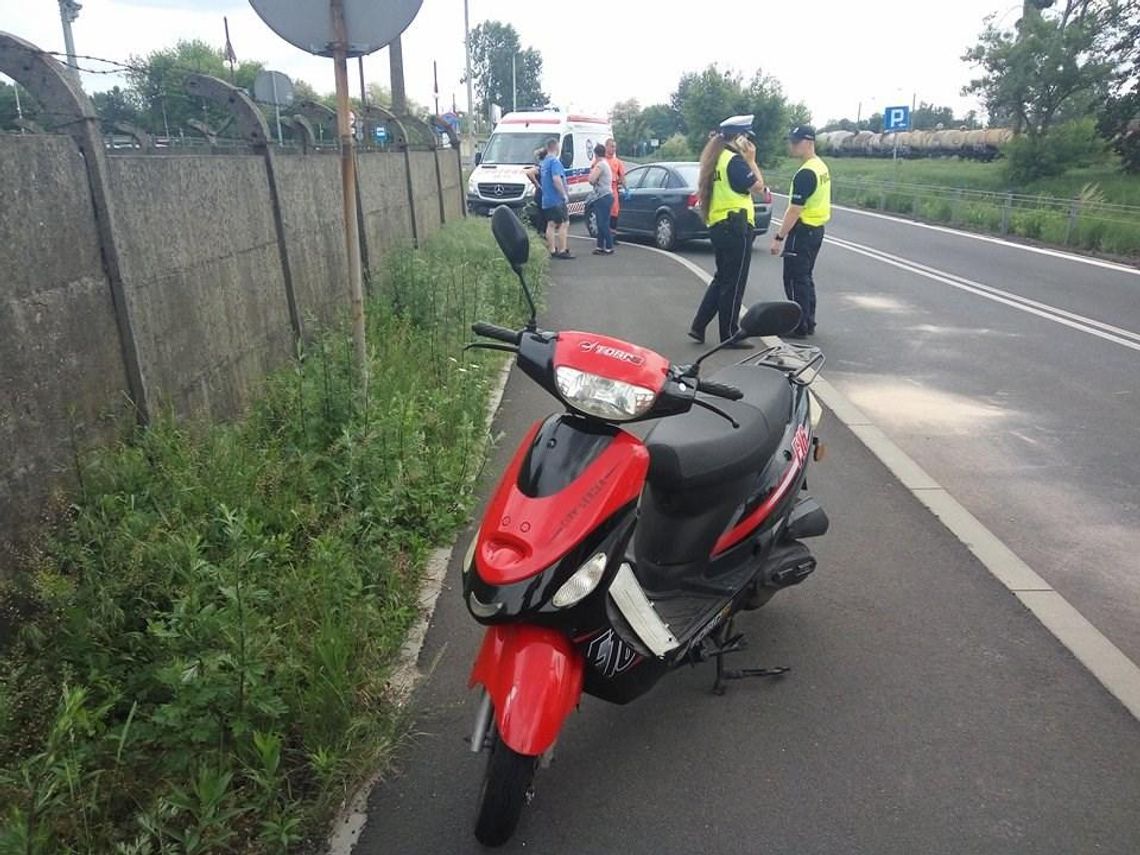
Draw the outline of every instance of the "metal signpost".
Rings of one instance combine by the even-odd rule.
[[[898,133],[911,130],[911,106],[903,105],[899,106],[887,107],[884,112],[883,127],[883,133],[895,134],[893,158],[897,162],[898,154]]]
[[[340,140],[345,231],[354,347],[361,388],[367,383],[367,352],[365,334],[362,261],[358,227],[354,147],[349,111],[347,58],[370,54],[390,44],[407,28],[419,12],[423,0],[312,0],[302,3],[295,0],[250,0],[250,4],[265,23],[286,41],[307,52],[333,58],[337,100],[337,123]]]
[[[253,92],[256,102],[274,105],[278,140],[279,144],[283,144],[283,139],[280,108],[292,105],[294,98],[294,89],[291,79],[285,74],[275,71],[263,70],[258,73],[254,81]]]

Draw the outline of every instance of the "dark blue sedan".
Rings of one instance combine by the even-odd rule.
[[[627,192],[622,197],[617,230],[623,235],[651,237],[658,248],[670,251],[679,243],[689,240],[708,238],[708,230],[697,208],[699,164],[695,162],[665,162],[637,166],[626,173]],[[763,198],[755,200],[756,228],[760,235],[768,231],[771,222],[772,200],[770,192],[766,188]],[[592,211],[586,221],[591,236],[596,236],[596,223]]]

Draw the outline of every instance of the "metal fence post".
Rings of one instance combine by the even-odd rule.
[[[961,205],[963,194],[962,188],[955,188],[950,221],[951,225],[955,226],[959,224],[961,219],[960,215],[961,209]]]
[[[77,86],[75,79],[64,66],[32,44],[8,33],[0,33],[0,70],[33,94],[46,111],[70,120],[60,122],[74,141],[83,157],[104,270],[107,279],[117,326],[127,385],[138,423],[144,426],[150,421],[148,394],[122,271],[120,248],[116,237],[115,210],[110,191],[106,151],[98,118],[90,101]]]
[[[1012,192],[1006,192],[1004,203],[1002,210],[1002,217],[1000,227],[1000,233],[1004,235],[1008,234],[1011,226],[1011,220],[1013,197]]]
[[[1070,244],[1077,224],[1079,214],[1080,202],[1079,198],[1074,198],[1071,203],[1066,228],[1064,242],[1066,245]]]

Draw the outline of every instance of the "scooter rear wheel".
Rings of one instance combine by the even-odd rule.
[[[480,795],[475,832],[476,839],[485,846],[500,846],[508,841],[517,827],[523,809],[527,802],[539,758],[520,754],[509,747],[494,733]]]

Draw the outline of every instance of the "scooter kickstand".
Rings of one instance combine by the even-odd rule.
[[[713,688],[713,695],[722,696],[726,693],[725,681],[736,680],[754,677],[778,677],[791,671],[790,666],[783,666],[772,668],[749,668],[728,670],[724,669],[724,656],[744,649],[743,634],[729,637],[733,628],[731,620],[717,639],[718,649],[711,654],[716,660],[716,676]]]

